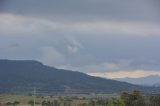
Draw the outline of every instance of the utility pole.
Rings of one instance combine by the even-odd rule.
[[[36,94],[36,88],[34,86],[34,90],[33,94],[34,92],[33,99],[33,106],[35,106],[35,102]]]

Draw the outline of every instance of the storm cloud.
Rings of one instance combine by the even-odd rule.
[[[56,0],[1,0],[0,3],[0,59],[22,59],[37,60],[41,61],[45,64],[59,68],[70,69],[87,73],[106,73],[125,71],[125,72],[141,70],[148,72],[154,71],[159,72],[160,70],[160,45],[160,18],[159,9],[160,2],[157,0],[135,0],[133,1],[123,0]]]

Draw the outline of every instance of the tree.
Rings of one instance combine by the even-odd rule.
[[[13,104],[13,106],[16,106],[21,103],[18,101],[14,101]]]
[[[32,106],[34,106],[34,102],[35,101],[31,100],[27,103],[30,104]]]
[[[121,96],[122,99],[124,100],[125,106],[145,106],[145,102],[143,97],[140,93],[140,92],[136,90],[131,93],[128,93],[124,92]]]
[[[150,105],[153,106],[160,106],[160,96],[151,96],[150,99]]]
[[[11,102],[7,102],[6,105],[11,105],[16,106],[21,103],[18,101],[14,101],[13,103]]]
[[[90,106],[90,105],[86,103],[83,103],[79,106]]]
[[[45,100],[43,101],[42,102],[42,106],[47,106],[47,102]]]
[[[109,102],[108,106],[125,106],[125,104],[123,100],[121,99],[113,99]]]
[[[106,99],[99,99],[96,101],[96,105],[105,106],[107,106],[108,102],[108,100]]]
[[[60,106],[60,104],[58,100],[54,100],[53,105],[56,106]]]
[[[7,102],[6,105],[12,105],[12,103],[11,102]]]
[[[92,99],[89,103],[89,105],[94,106],[96,106],[96,102],[93,100]]]

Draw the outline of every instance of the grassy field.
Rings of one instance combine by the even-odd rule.
[[[73,106],[77,106],[84,103],[88,103],[90,99],[99,98],[107,98],[118,97],[118,95],[112,94],[91,94],[89,95],[82,95],[74,96],[76,95],[72,96],[74,95],[60,96],[61,97],[57,96],[36,96],[35,99],[38,104],[37,105],[37,106],[41,105],[42,101],[49,101],[53,102],[54,100],[58,100],[62,105],[65,102],[67,102],[71,100],[73,102],[71,103],[75,105]],[[17,95],[1,94],[0,97],[0,102],[1,104],[5,104],[9,102],[13,103],[13,102],[17,101],[20,102],[19,106],[31,106],[27,103],[30,101],[33,101],[33,96],[23,95]]]
[[[71,95],[55,96],[35,96],[36,106],[42,106],[42,102],[43,102],[43,106],[126,106],[124,105],[128,106],[128,104],[138,104],[136,105],[130,105],[133,106],[159,106],[160,102],[160,96],[149,96],[141,95],[141,93],[137,91],[133,91],[132,93],[123,93],[121,96],[116,94],[99,94],[81,95],[82,94],[75,96],[74,94],[74,96],[70,94]],[[33,101],[34,97],[31,95],[17,95],[1,94],[0,97],[0,106],[33,106]],[[14,105],[14,104],[16,100],[19,104]],[[29,104],[29,101],[32,101],[32,104]],[[122,105],[115,105],[115,103],[120,104]],[[154,105],[155,103],[159,105]],[[142,105],[137,105],[140,104]],[[44,102],[45,101],[47,102]]]
[[[33,101],[33,96],[29,96],[17,95],[7,95],[3,94],[5,95],[0,95],[0,102],[1,104],[5,104],[9,102],[13,103],[13,102],[17,101],[20,102],[19,106],[31,106],[27,103],[30,101]],[[59,99],[59,97],[53,96],[36,96],[36,99],[35,99],[38,104],[36,105],[39,106],[40,106],[42,102],[42,101],[46,100],[44,101],[49,101],[54,102],[52,101],[56,100],[60,101],[61,104],[65,103],[63,102],[69,101],[70,98],[68,98],[68,100],[64,97],[60,97],[62,98],[62,100]],[[76,105],[74,106],[78,106],[78,105],[83,103],[87,103],[88,101],[87,99],[83,100],[84,99],[79,99],[75,98],[74,100],[72,97],[71,101],[72,99],[72,104]]]

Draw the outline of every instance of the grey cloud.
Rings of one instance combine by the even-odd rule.
[[[159,53],[160,55],[159,44],[160,37],[159,24],[159,4],[154,0],[136,0],[132,1],[124,0],[46,0],[6,0],[0,3],[1,10],[0,25],[0,58],[17,59],[34,59],[39,60],[49,65],[76,70],[84,72],[93,72],[97,71],[102,72],[143,69],[144,70],[160,70],[160,60]],[[1,16],[6,16],[7,13],[7,18]]]
[[[136,0],[132,1],[124,0],[118,1],[120,0],[66,0],[46,0],[48,1],[40,0],[13,0],[15,1],[10,0],[6,0],[3,4],[3,12],[9,12],[17,14],[26,15],[36,16],[45,17],[49,17],[52,19],[56,19],[56,20],[60,19],[61,21],[64,20],[71,20],[69,21],[78,20],[76,21],[85,20],[89,21],[94,20],[99,20],[99,19],[103,20],[107,19],[114,20],[112,19],[119,20],[139,20],[143,21],[147,20],[152,22],[152,21],[156,22],[159,21],[160,14],[159,13],[159,3],[157,3],[157,0]]]
[[[53,47],[44,47],[41,49],[42,53],[40,59],[37,59],[44,62],[42,63],[52,66],[54,66],[52,65],[56,66],[60,64],[62,64],[60,65],[66,64],[66,60],[65,56]]]
[[[36,31],[31,31],[27,29],[23,32],[14,32],[14,30],[9,31],[14,35],[5,35],[0,37],[4,40],[1,41],[1,45],[9,44],[13,44],[18,42],[21,48],[14,49],[14,51],[8,51],[8,49],[3,49],[1,52],[1,57],[20,59],[36,59],[40,60],[46,64],[58,66],[71,64],[71,67],[86,67],[84,68],[79,68],[79,70],[85,70],[83,69],[89,70],[89,66],[93,71],[93,67],[96,69],[100,68],[98,71],[116,71],[120,70],[141,69],[153,69],[160,70],[159,63],[159,42],[160,36],[147,36],[123,35],[122,33],[112,32],[114,33],[108,32],[103,33],[97,32],[98,33],[88,32],[83,32],[69,31],[62,29],[49,30],[45,28],[41,29],[42,30]],[[106,63],[109,64],[118,64],[118,68],[111,69],[106,67],[106,68],[101,69],[100,67],[105,67]],[[43,47],[53,47],[54,50],[49,49],[52,53],[48,55],[46,53],[46,49],[42,51],[41,48]],[[54,58],[55,53],[56,55],[60,58],[54,59]],[[22,22],[21,26],[26,23]],[[145,63],[146,60],[149,63]],[[155,61],[154,63],[151,61]],[[64,61],[67,60],[67,62]]]

